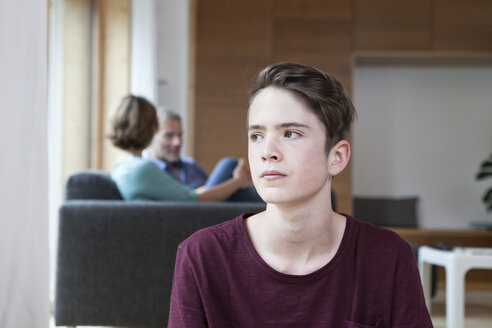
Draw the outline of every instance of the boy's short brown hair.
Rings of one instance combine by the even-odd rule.
[[[326,153],[328,154],[332,147],[339,141],[347,138],[349,132],[356,115],[355,109],[350,99],[346,93],[341,83],[335,78],[319,69],[290,62],[281,62],[269,66],[265,68],[258,74],[256,83],[250,93],[250,104],[258,92],[268,87],[275,87],[289,90],[301,98],[316,115],[326,128]]]
[[[132,95],[128,95],[122,99],[119,105],[114,112],[111,122],[111,132],[109,138],[115,146],[124,150],[142,150],[149,145],[154,135],[158,128],[157,114],[154,106],[145,98]]]

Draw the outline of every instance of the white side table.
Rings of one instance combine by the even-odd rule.
[[[431,264],[442,266],[446,269],[446,322],[448,328],[464,328],[464,290],[466,273],[471,269],[492,269],[492,248],[456,248],[451,251],[441,250],[425,246],[421,246],[419,250],[418,262],[426,303],[430,312],[431,274]]]

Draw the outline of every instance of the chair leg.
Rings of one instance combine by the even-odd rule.
[[[431,310],[431,264],[425,262],[420,258],[419,257],[418,264],[421,278],[423,291],[426,304],[427,307],[430,313]]]
[[[446,266],[446,323],[448,328],[462,328],[464,325],[464,283],[465,271],[455,262],[454,262]]]

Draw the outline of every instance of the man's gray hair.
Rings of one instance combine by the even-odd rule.
[[[180,114],[172,110],[159,107],[157,110],[157,114],[159,122],[163,122],[165,119],[169,119],[179,121],[181,121],[181,117]]]

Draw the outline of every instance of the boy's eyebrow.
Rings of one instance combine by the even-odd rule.
[[[288,122],[284,123],[277,125],[277,128],[297,127],[310,128],[308,125],[296,122]]]
[[[277,130],[278,129],[291,127],[295,127],[310,128],[308,125],[296,122],[287,122],[276,125]],[[265,127],[260,125],[251,125],[248,127],[248,131],[253,130],[265,130]]]
[[[264,130],[265,128],[263,126],[259,125],[252,125],[248,126],[248,131],[255,130]]]

